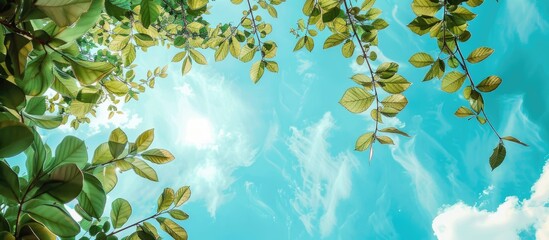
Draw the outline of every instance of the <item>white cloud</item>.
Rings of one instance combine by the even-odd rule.
[[[325,237],[330,235],[337,222],[336,211],[337,207],[341,201],[349,197],[352,188],[351,175],[353,171],[358,167],[359,161],[349,152],[340,153],[336,156],[332,156],[328,150],[329,146],[327,139],[330,131],[335,125],[332,115],[328,111],[319,122],[308,127],[304,130],[300,130],[296,128],[291,128],[292,134],[288,141],[288,145],[290,150],[297,159],[299,163],[298,169],[302,178],[302,183],[294,182],[295,198],[291,202],[294,209],[298,214],[308,233],[312,235],[314,230],[318,227],[321,236]]]
[[[525,231],[534,231],[537,239],[549,239],[549,162],[546,162],[541,175],[537,182],[532,186],[531,190],[532,194],[530,198],[521,201],[515,196],[509,196],[505,200],[495,211],[489,211],[481,209],[475,206],[470,206],[462,202],[443,208],[438,215],[433,221],[432,225],[435,235],[440,239],[498,239],[502,240],[511,239],[520,239],[519,234]]]
[[[520,1],[515,0],[506,1],[506,10],[505,19],[508,19],[507,28],[507,34],[512,35],[517,34],[519,38],[522,43],[527,43],[529,38],[531,34],[539,30],[544,31],[547,29],[548,25],[539,11],[540,7],[536,5],[535,1],[526,0]]]
[[[305,59],[297,59],[299,62],[300,63],[297,68],[297,73],[301,75],[303,74],[312,67],[313,64],[312,61]]]
[[[258,215],[265,217],[270,217],[274,222],[276,219],[276,215],[274,210],[258,196],[257,189],[257,188],[253,182],[246,181],[245,183],[246,193],[250,202],[254,205],[249,207],[253,208],[252,209],[258,213]]]

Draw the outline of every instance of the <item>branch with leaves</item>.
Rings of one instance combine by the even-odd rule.
[[[467,64],[476,64],[488,58],[495,50],[487,47],[480,47],[473,50],[466,59],[459,45],[470,39],[471,33],[467,30],[469,21],[473,20],[477,15],[464,6],[464,2],[470,7],[478,7],[484,2],[480,0],[446,0],[442,1],[414,0],[412,4],[412,9],[417,16],[408,26],[410,30],[419,35],[429,34],[432,38],[436,38],[440,52],[436,60],[430,54],[423,52],[414,54],[408,61],[417,68],[430,66],[429,70],[422,81],[428,81],[436,77],[442,78],[441,87],[444,92],[453,93],[461,89],[467,79],[470,86],[463,87],[463,95],[469,103],[469,107],[461,106],[456,110],[455,116],[465,118],[474,118],[482,125],[487,124],[497,137],[499,141],[489,160],[492,170],[496,168],[503,162],[506,155],[504,140],[511,141],[526,146],[528,146],[513,136],[501,136],[496,129],[486,114],[483,93],[493,92],[503,81],[497,76],[489,76],[476,85]],[[460,67],[461,71],[454,70],[446,73],[446,65],[454,69]],[[435,17],[440,12],[442,12],[442,18]]]

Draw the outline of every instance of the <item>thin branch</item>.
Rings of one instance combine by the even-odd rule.
[[[262,49],[262,44],[258,30],[256,23],[255,18],[253,14],[253,10],[251,4],[250,5],[250,0],[247,0],[247,2],[249,9],[249,13],[250,13],[253,26],[255,35],[256,35],[258,41],[258,45],[260,49],[262,56],[262,60],[264,57],[264,53]]]

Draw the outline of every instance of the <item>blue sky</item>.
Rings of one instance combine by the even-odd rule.
[[[156,199],[164,187],[192,186],[192,200],[183,208],[192,217],[183,223],[191,239],[376,239],[508,239],[549,237],[549,182],[548,147],[549,99],[545,95],[549,88],[545,54],[549,51],[549,2],[539,0],[506,0],[499,3],[489,0],[475,11],[479,14],[470,27],[473,37],[462,48],[467,53],[480,46],[488,46],[497,50],[487,61],[470,67],[476,82],[490,75],[498,75],[504,80],[499,89],[485,95],[487,113],[502,135],[512,135],[531,145],[527,148],[508,143],[506,161],[492,173],[487,161],[498,140],[487,127],[452,116],[456,108],[467,104],[459,94],[448,94],[440,91],[440,81],[420,82],[427,69],[412,68],[406,60],[418,51],[437,53],[435,42],[427,37],[417,37],[404,26],[414,18],[408,1],[386,0],[375,5],[384,10],[382,16],[391,26],[380,33],[379,60],[399,62],[401,74],[413,83],[406,93],[410,105],[396,118],[385,121],[387,126],[396,126],[411,134],[412,138],[396,138],[394,147],[376,146],[373,161],[368,164],[368,154],[353,151],[356,138],[374,125],[368,115],[352,115],[337,103],[343,92],[354,84],[348,77],[365,70],[341,56],[339,48],[321,50],[324,35],[316,38],[316,49],[312,52],[291,52],[296,40],[289,32],[301,15],[299,2],[289,1],[278,8],[280,19],[270,21],[274,30],[270,37],[278,43],[279,74],[268,74],[255,86],[249,79],[249,65],[230,60],[214,64],[213,53],[207,53],[209,66],[195,66],[189,75],[181,77],[179,64],[169,64],[169,78],[158,81],[154,90],[149,90],[137,101],[121,106],[125,113],[108,122],[105,112],[77,131],[64,128],[44,133],[49,144],[56,145],[64,134],[72,134],[85,139],[91,155],[95,146],[107,140],[111,130],[120,126],[132,139],[145,129],[155,128],[156,138],[153,146],[169,149],[176,157],[175,161],[157,168],[161,182],[153,183],[139,178],[130,173],[123,174],[118,185],[109,197],[110,201],[122,195],[135,207],[131,222],[155,213]],[[169,63],[176,51],[153,47],[146,53],[138,54],[137,62],[142,75],[147,69]],[[217,1],[213,5],[211,22],[227,19],[238,22],[243,7]]]

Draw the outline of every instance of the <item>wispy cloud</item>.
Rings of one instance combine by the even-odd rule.
[[[503,203],[500,204],[495,211],[487,211],[475,206],[470,206],[462,202],[443,208],[440,213],[433,221],[432,225],[435,235],[440,239],[520,239],[519,234],[525,231],[535,231],[536,239],[549,239],[549,162],[547,162],[540,177],[531,189],[532,194],[529,199],[520,200],[515,196],[508,196]]]
[[[250,207],[259,214],[258,215],[265,217],[269,217],[273,219],[273,222],[276,218],[276,215],[274,210],[258,196],[257,189],[257,188],[253,182],[246,181],[244,184],[245,184],[246,193],[248,197],[248,199],[253,205]]]
[[[507,28],[507,35],[513,35],[517,34],[519,38],[522,43],[527,43],[530,35],[536,31],[544,31],[548,28],[548,24],[546,20],[542,16],[539,11],[540,7],[536,5],[536,1],[526,0],[521,1],[506,1],[506,11],[505,18],[509,22],[506,24]]]
[[[332,156],[328,150],[329,146],[327,140],[330,131],[335,125],[332,115],[329,112],[324,114],[320,121],[308,127],[304,130],[300,130],[296,128],[291,128],[292,134],[288,141],[289,148],[292,153],[297,159],[299,164],[298,170],[302,179],[301,183],[295,183],[295,197],[292,201],[292,205],[295,211],[300,215],[300,219],[304,225],[308,233],[312,235],[317,227],[320,231],[320,236],[323,237],[329,236],[337,222],[336,209],[341,201],[349,197],[352,188],[351,175],[358,165],[358,160],[349,152],[345,152],[341,153],[336,156]]]

